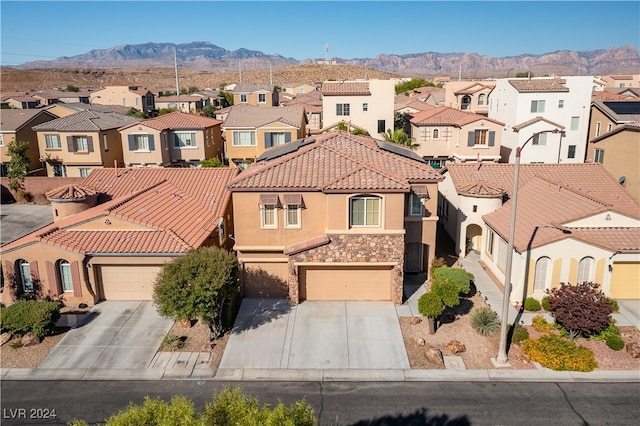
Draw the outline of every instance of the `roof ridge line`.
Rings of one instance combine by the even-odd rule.
[[[114,203],[106,208],[106,211],[111,215],[112,211],[120,207],[130,201],[134,198],[144,193],[149,191],[163,183],[167,182],[171,183],[167,179],[163,179],[145,188],[143,188],[128,195],[124,195],[121,199],[115,200],[114,199]],[[174,187],[176,186],[172,184]],[[176,189],[180,189],[176,187]]]

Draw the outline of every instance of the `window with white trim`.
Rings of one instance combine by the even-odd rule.
[[[251,131],[232,131],[232,146],[256,146],[255,132]]]
[[[500,270],[504,272],[506,271],[506,261],[508,246],[507,247],[507,242],[501,238],[500,238],[498,242],[498,260],[497,264]]]
[[[371,227],[380,226],[380,198],[371,196],[369,197],[352,197],[350,200],[350,226],[355,227]]]
[[[487,145],[487,141],[488,131],[487,129],[476,129],[474,132],[474,145]]]
[[[579,116],[572,116],[571,119],[570,130],[572,131],[579,130]]]
[[[258,96],[258,103],[266,103],[266,94],[264,93],[259,93]]]
[[[276,210],[276,205],[262,205],[261,208],[262,228],[274,228],[277,226],[276,217],[277,219]]]
[[[600,122],[596,122],[595,131],[594,137],[598,137],[600,135],[601,129],[601,124]]]
[[[293,227],[297,228],[301,226],[300,215],[301,217],[301,210],[300,205],[289,204],[285,206],[285,223],[286,227]]]
[[[45,143],[46,149],[61,149],[61,139],[59,135],[57,134],[46,134],[45,137]]]
[[[135,151],[149,151],[149,139],[148,134],[134,134],[133,137],[133,146]]]
[[[56,163],[52,165],[52,172],[54,177],[66,177],[66,167],[64,164]]]
[[[547,133],[542,133],[534,136],[532,140],[532,145],[536,145],[545,146],[547,141]]]
[[[568,147],[568,151],[567,158],[572,159],[574,159],[576,154],[576,145],[569,145]]]
[[[531,107],[530,112],[535,113],[544,113],[545,111],[545,101],[543,100],[532,100],[531,103]]]
[[[61,287],[63,292],[73,292],[73,283],[71,270],[71,266],[69,262],[65,260],[58,260],[58,270],[60,281]]]
[[[494,237],[495,233],[493,231],[489,230],[488,234],[486,250],[490,255],[494,255],[493,254]]]
[[[547,289],[548,287],[551,270],[551,262],[550,258],[546,257],[541,257],[536,261],[534,277],[534,292],[541,292]]]
[[[583,257],[579,263],[576,284],[579,284],[585,282],[589,282],[593,281],[593,274],[595,262],[593,257]]]
[[[79,168],[79,173],[80,177],[86,177],[90,174],[92,169],[90,168]]]
[[[440,134],[439,129],[433,129],[432,134],[432,139],[437,140],[440,138]]]
[[[350,104],[346,103],[338,103],[340,104],[336,104],[336,115],[339,116],[349,116],[350,114]]]
[[[422,212],[423,206],[421,198],[416,194],[412,193],[410,199],[410,215],[413,216],[422,216]]]
[[[612,129],[612,125],[613,124],[609,123],[607,125],[607,132],[610,132]]]
[[[421,127],[419,128],[420,136],[420,141],[427,141],[429,129],[426,127]]]
[[[74,136],[73,139],[76,152],[77,151],[89,152],[88,151],[88,140],[87,136]]]
[[[604,154],[604,150],[600,149],[595,149],[594,158],[594,162],[599,163],[603,163]]]
[[[27,293],[34,291],[33,279],[32,278],[30,264],[25,260],[19,260],[18,263],[19,269],[22,288],[23,292]]]
[[[478,106],[483,106],[485,105],[486,95],[484,94],[480,94],[478,97]]]
[[[247,103],[247,94],[240,94],[240,102],[243,103]]]
[[[174,132],[174,148],[196,148],[196,134],[192,132]]]
[[[4,147],[5,146],[4,139],[4,134],[0,133],[0,147]]]

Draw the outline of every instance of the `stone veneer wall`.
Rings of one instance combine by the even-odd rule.
[[[392,272],[392,301],[396,304],[402,304],[404,275],[404,234],[328,234],[331,243],[289,256],[289,275],[288,279],[290,300],[294,305],[299,303],[299,282],[296,263],[317,262],[331,263],[362,262],[376,263],[381,262],[395,262]]]

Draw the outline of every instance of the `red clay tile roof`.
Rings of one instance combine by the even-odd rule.
[[[229,185],[230,191],[299,190],[330,192],[349,192],[367,190],[374,190],[380,192],[409,192],[413,183],[439,182],[443,177],[426,163],[414,160],[382,149],[373,138],[338,131],[315,136],[315,141],[288,154],[266,161],[254,163],[234,179]],[[405,149],[395,145],[400,151]]]
[[[438,107],[423,111],[413,114],[410,122],[415,125],[440,125],[457,126],[459,127],[473,122],[482,120],[503,125],[504,123],[488,118],[485,116],[468,112],[445,106],[438,106]]]
[[[569,88],[565,86],[566,80],[556,79],[531,79],[533,80],[524,79],[522,80],[508,80],[511,85],[520,93],[529,92],[569,92]]]
[[[185,113],[177,111],[174,112],[134,123],[123,127],[119,130],[125,129],[137,125],[143,125],[157,130],[172,129],[205,129],[213,126],[222,124],[221,120],[211,118],[194,114]]]
[[[491,85],[487,85],[479,83],[474,83],[454,93],[456,95],[468,94],[472,94],[485,89],[493,89],[495,86],[495,84]]]
[[[472,182],[461,186],[456,191],[461,195],[470,196],[476,198],[496,198],[504,196],[507,192],[501,188],[492,185],[481,181],[476,182]]]
[[[514,126],[513,125],[513,130],[517,132],[531,125],[542,121],[547,123],[552,126],[558,129],[562,129],[566,128],[562,125],[549,120],[546,118],[539,116],[538,116],[534,118],[518,124]]]
[[[97,196],[97,191],[93,190],[93,189],[86,186],[70,184],[50,190],[44,195],[50,200],[74,200],[78,201],[83,200],[90,197]]]
[[[371,95],[368,82],[348,81],[327,81],[323,82],[321,91],[323,96],[346,95]]]

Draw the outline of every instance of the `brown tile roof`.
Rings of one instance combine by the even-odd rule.
[[[254,163],[234,179],[228,187],[233,191],[301,190],[329,192],[349,192],[367,190],[374,190],[380,192],[410,192],[412,183],[436,182],[442,180],[442,176],[422,160],[411,159],[382,148],[373,138],[337,131],[316,136],[313,141],[289,153],[273,159]],[[395,145],[391,148],[401,153],[406,151],[408,155],[416,155],[407,149]]]
[[[205,129],[217,125],[222,124],[223,121],[203,116],[176,111],[174,112],[138,122],[122,127],[120,130],[128,128],[137,125],[143,125],[157,130],[174,129]]]
[[[89,110],[85,110],[80,112],[46,122],[33,127],[33,131],[82,132],[98,132],[103,130],[116,129],[138,121],[137,119],[126,115],[110,112],[104,112]]]
[[[478,92],[479,91],[487,89],[493,89],[495,86],[495,84],[491,85],[484,84],[478,83],[474,83],[458,91],[454,92],[455,95],[469,94],[473,94]]]
[[[613,100],[621,100],[636,99],[636,97],[629,94],[624,94],[606,91],[593,91],[592,94],[592,101]]]
[[[528,92],[569,92],[569,88],[565,86],[566,80],[556,79],[535,79],[511,80],[510,78],[509,82],[519,93]]]
[[[472,182],[461,186],[457,188],[457,192],[461,195],[470,196],[476,198],[495,198],[504,196],[507,192],[501,188],[492,185],[481,181],[477,182]]]
[[[274,92],[274,85],[268,84],[246,83],[237,83],[232,93],[258,92]]]
[[[249,105],[237,105],[232,107],[225,120],[223,126],[224,128],[245,127],[255,128],[276,122],[281,122],[299,129],[304,118],[304,107],[301,105],[296,105],[285,107],[261,107]]]
[[[371,95],[368,82],[348,81],[326,81],[323,82],[321,91],[323,96],[346,95]]]
[[[503,125],[504,123],[488,118],[485,116],[468,112],[453,108],[444,106],[439,106],[434,108],[419,112],[412,115],[410,122],[415,125],[434,125],[455,126],[460,127],[473,122],[482,120]]]
[[[86,199],[92,197],[97,196],[98,192],[93,189],[86,186],[80,185],[71,184],[56,188],[55,188],[45,193],[45,196],[50,200],[74,200],[78,201]]]

